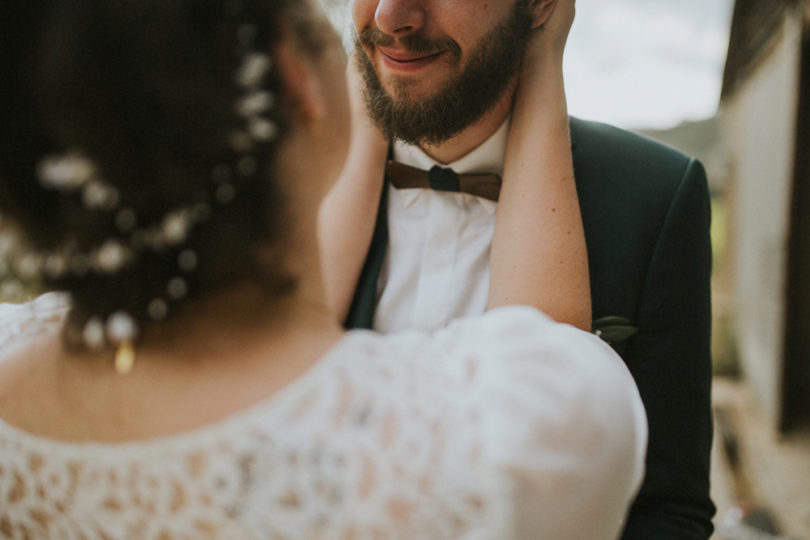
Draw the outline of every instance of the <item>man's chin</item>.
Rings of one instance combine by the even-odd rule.
[[[381,80],[381,87],[388,96],[393,99],[395,103],[410,106],[417,106],[421,103],[432,100],[439,94],[443,85],[432,82],[426,78],[413,77],[393,75],[386,75]]]
[[[422,89],[415,85],[410,85],[405,84],[401,85],[396,85],[392,88],[385,88],[388,95],[397,106],[410,108],[417,107],[426,102],[431,100],[436,94],[435,92]]]

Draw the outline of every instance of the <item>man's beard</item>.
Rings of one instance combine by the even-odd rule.
[[[355,58],[365,82],[365,99],[370,116],[387,137],[399,139],[410,144],[439,144],[450,139],[474,123],[495,106],[516,78],[531,30],[531,17],[527,1],[519,0],[509,19],[496,27],[485,36],[471,53],[469,62],[462,72],[450,79],[431,97],[424,99],[408,99],[405,85],[394,91],[400,96],[394,97],[384,89],[374,67],[361,44],[386,46],[393,43],[393,38],[379,31],[367,30],[355,37]],[[432,40],[416,34],[400,39],[400,45],[412,54],[448,53],[454,66],[459,64],[461,54],[458,45],[448,37]]]

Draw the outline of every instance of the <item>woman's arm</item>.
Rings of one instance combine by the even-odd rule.
[[[354,63],[350,62],[347,75],[349,90],[352,125],[349,152],[342,173],[322,203],[319,216],[319,237],[322,269],[327,300],[342,324],[350,307],[354,291],[372,238],[383,181],[388,149],[388,142],[374,125],[368,116],[362,94],[362,79],[355,71]]]
[[[511,304],[527,304],[538,308],[556,320],[591,330],[591,303],[586,245],[574,179],[567,111],[562,72],[563,50],[574,14],[574,0],[547,0],[552,13],[545,23],[535,30],[525,56],[514,106],[492,247],[489,308]]]

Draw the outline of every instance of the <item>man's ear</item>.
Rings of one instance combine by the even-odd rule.
[[[543,25],[548,19],[557,3],[558,0],[530,0],[529,8],[532,18],[532,28],[537,28]]]
[[[283,85],[285,97],[294,120],[301,122],[305,125],[317,124],[326,113],[326,103],[322,92],[322,88],[315,72],[315,67],[312,61],[303,56],[288,38],[280,41],[274,52],[274,64]]]

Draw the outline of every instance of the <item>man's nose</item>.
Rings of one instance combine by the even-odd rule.
[[[425,11],[421,5],[420,0],[379,0],[377,8],[375,12],[375,22],[377,26],[382,32],[395,37],[403,36],[421,29],[425,23]]]

